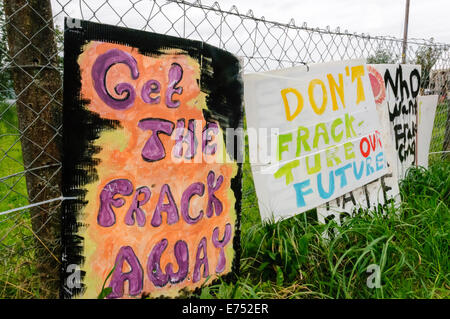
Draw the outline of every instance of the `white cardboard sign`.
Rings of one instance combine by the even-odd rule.
[[[273,139],[268,133],[263,138],[253,139],[249,136],[249,148],[261,152],[270,144],[275,153],[267,163],[257,159],[251,163],[262,220],[277,220],[301,213],[325,203],[373,181],[388,173],[382,136],[382,127],[378,117],[373,94],[366,66],[363,60],[351,60],[310,66],[308,71],[303,68],[292,68],[262,73],[251,74],[244,76],[244,96],[248,131],[265,129],[278,132]]]
[[[430,95],[424,96],[418,95],[418,128],[417,132],[418,138],[418,145],[417,149],[418,153],[417,160],[417,165],[422,166],[428,169],[428,158],[433,129],[436,110],[438,99],[438,95]]]

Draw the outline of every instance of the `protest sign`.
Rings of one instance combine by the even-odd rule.
[[[404,178],[409,167],[416,165],[417,127],[417,99],[420,89],[420,75],[421,69],[420,65],[394,64],[378,64],[372,66],[382,75],[385,85],[386,97],[386,101],[388,108],[391,134],[394,147],[397,153],[397,174],[399,181]]]
[[[388,173],[380,178],[352,191],[325,204],[317,207],[318,220],[324,224],[333,219],[340,225],[345,217],[351,217],[361,209],[368,209],[382,211],[390,204],[398,205],[400,202],[400,197],[397,176],[397,153],[392,144],[392,138],[390,132],[389,110],[387,105],[385,85],[383,77],[373,66],[367,65],[367,69],[376,105],[377,114],[382,127],[381,130],[381,136],[385,150],[385,155]]]
[[[237,269],[239,245],[239,217],[241,194],[241,168],[233,151],[225,147],[224,134],[227,128],[238,129],[242,116],[242,85],[239,60],[229,53],[201,42],[82,21],[68,25],[66,20],[64,68],[64,130],[63,191],[66,199],[63,204],[63,297],[96,298],[105,287],[107,298],[181,296]],[[80,282],[74,281],[73,269],[80,269]]]
[[[252,169],[261,216],[263,220],[277,220],[301,213],[341,196],[386,174],[387,169],[381,135],[381,125],[379,121],[367,71],[363,60],[347,61],[321,64],[304,67],[291,68],[268,72],[251,74],[244,76],[244,92],[247,127],[247,131],[264,129],[270,132],[275,132],[275,138],[266,133],[263,138],[249,138],[250,152],[253,148],[259,153],[271,145],[272,154],[270,161],[265,161],[258,157],[254,162],[251,155]]]
[[[418,145],[417,149],[418,153],[417,158],[417,165],[422,166],[428,169],[428,157],[430,148],[430,144],[434,125],[435,114],[438,101],[438,95],[432,95],[424,96],[418,95],[418,123],[417,136]]]

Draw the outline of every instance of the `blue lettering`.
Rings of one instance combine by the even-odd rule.
[[[328,192],[325,192],[324,188],[323,190],[322,179],[322,173],[319,173],[317,176],[317,180],[319,195],[324,199],[328,199],[334,192],[334,176],[333,171],[330,171],[329,176],[329,188]]]
[[[347,169],[351,168],[352,164],[350,163],[348,163],[348,164],[344,166],[339,168],[340,169],[336,169],[335,174],[336,176],[340,175],[340,186],[341,188],[345,187],[348,183],[345,172]]]
[[[366,176],[368,176],[374,172],[375,171],[373,167],[371,165],[372,158],[369,155],[366,159]]]
[[[353,162],[353,168],[354,174],[356,179],[358,180],[362,177],[364,165],[364,164],[363,160],[361,163],[359,173],[357,170],[356,166],[356,162]]]
[[[378,171],[382,169],[383,167],[384,169],[384,156],[383,152],[379,152],[376,156],[376,170]]]
[[[301,207],[306,206],[305,200],[304,199],[304,195],[307,195],[313,193],[313,190],[310,188],[304,191],[303,192],[303,188],[305,188],[309,186],[310,185],[310,181],[308,178],[308,180],[298,183],[297,183],[293,185],[296,191],[297,201],[297,207]]]

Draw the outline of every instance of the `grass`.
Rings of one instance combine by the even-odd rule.
[[[27,298],[40,296],[40,287],[37,278],[34,260],[34,243],[33,236],[30,230],[31,225],[29,211],[25,210],[17,213],[0,216],[0,298]],[[15,107],[5,103],[0,103],[0,212],[28,205],[25,176],[20,174],[6,178],[5,177],[24,171],[22,160],[22,154],[18,126],[17,113]]]
[[[276,224],[265,224],[255,221],[258,211],[257,206],[244,206],[242,214],[242,259],[241,276],[237,278],[235,283],[222,282],[202,290],[201,298],[450,298],[450,266],[449,262],[450,232],[449,210],[450,200],[450,161],[433,163],[428,170],[420,168],[411,169],[407,178],[400,184],[403,202],[399,210],[390,210],[384,215],[370,215],[366,212],[360,214],[338,226],[337,224],[321,225],[316,222],[315,210],[289,219]],[[379,265],[381,272],[381,288],[371,288],[367,287],[368,268],[372,264]],[[339,234],[327,240],[321,235],[331,227],[337,228]],[[247,173],[244,177],[244,189],[252,180]]]
[[[244,164],[241,234],[242,253],[240,275],[235,277],[233,282],[221,282],[205,288],[200,292],[199,298],[450,298],[450,270],[449,266],[450,228],[449,214],[450,198],[450,161],[435,160],[428,169],[412,169],[400,186],[404,202],[399,210],[390,210],[384,215],[369,215],[366,211],[346,221],[340,226],[333,224],[324,225],[318,224],[315,210],[274,224],[261,223],[249,163]],[[28,210],[0,217],[0,298],[25,298],[45,296],[45,292],[38,282],[33,251],[34,243],[29,227],[30,223]],[[0,156],[4,157],[0,162],[0,177],[23,171],[20,143],[17,139],[17,117],[13,108],[0,103]],[[23,174],[0,181],[0,212],[27,204],[25,180]],[[366,271],[371,264],[379,265],[381,272],[381,288],[369,288],[366,283],[370,274]],[[333,228],[338,229],[337,235],[326,240],[322,234]]]
[[[430,144],[430,148],[429,152],[438,152],[443,150],[445,135],[447,118],[448,114],[448,110],[450,106],[448,101],[446,101],[437,105],[434,123],[432,135],[433,136],[432,140]],[[429,155],[430,162],[441,160],[443,158],[448,159],[450,157],[446,154],[441,154],[438,153]]]

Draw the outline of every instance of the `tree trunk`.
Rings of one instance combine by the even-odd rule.
[[[9,54],[13,62],[11,73],[17,100],[16,104],[21,134],[21,141],[27,188],[30,204],[60,197],[61,166],[60,161],[60,137],[62,106],[62,86],[61,75],[57,68],[57,52],[50,0],[5,0],[6,28],[8,38]],[[30,209],[32,231],[40,238],[36,240],[36,266],[41,278],[41,289],[40,297],[57,297],[59,293],[60,223],[59,200],[51,203],[34,207]]]
[[[443,159],[446,160],[450,158],[450,153],[446,153],[450,151],[450,102],[445,95],[445,98],[444,103],[446,103],[447,109],[447,117],[445,125],[445,132],[444,136],[443,149],[444,153],[442,155]]]

